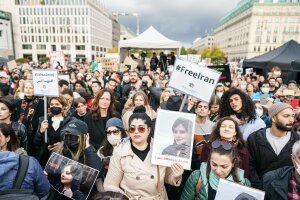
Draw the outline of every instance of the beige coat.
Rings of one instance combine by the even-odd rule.
[[[178,187],[181,183],[181,178],[177,183],[170,167],[159,166],[160,180],[160,188],[161,192],[159,196],[158,191],[158,174],[157,165],[151,165],[151,158],[153,146],[151,142],[149,153],[144,161],[144,162],[137,156],[132,152],[130,140],[126,140],[114,149],[113,155],[111,158],[108,172],[104,182],[104,191],[113,191],[120,192],[125,195],[129,197],[129,199],[133,200],[137,199],[142,200],[166,200],[168,199],[166,191],[164,186],[164,182]]]

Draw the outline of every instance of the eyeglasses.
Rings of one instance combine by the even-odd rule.
[[[140,126],[136,128],[134,127],[129,127],[129,131],[128,129],[129,133],[134,133],[136,130],[137,129],[139,133],[144,133],[146,129],[146,127]]]
[[[217,140],[213,142],[212,143],[212,147],[215,149],[219,148],[221,145],[223,149],[226,150],[231,150],[233,146],[231,143],[227,142],[222,142],[218,140]]]
[[[117,129],[115,130],[110,131],[112,130],[109,131],[105,131],[105,134],[109,135],[114,134],[114,135],[118,135],[120,131],[121,130]]]

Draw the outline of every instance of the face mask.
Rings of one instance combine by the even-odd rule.
[[[220,99],[222,97],[223,93],[224,92],[217,92],[216,94]]]
[[[257,115],[260,117],[263,115],[263,110],[261,109],[255,109]]]
[[[57,115],[61,113],[62,112],[62,108],[53,106],[54,107],[50,107],[50,111],[53,115]]]
[[[78,136],[68,135],[67,135],[64,140],[64,142],[69,149],[74,152],[78,149],[79,144],[78,140]]]
[[[107,139],[109,143],[113,146],[117,145],[120,141],[121,140],[121,136],[119,135],[115,136],[117,135],[112,134],[108,136],[107,135]]]
[[[264,93],[269,93],[269,88],[263,88],[260,90]]]
[[[123,76],[123,81],[125,82],[129,82],[129,76]]]

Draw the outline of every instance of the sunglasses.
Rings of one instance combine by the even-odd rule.
[[[120,131],[119,129],[115,129],[117,130],[114,130],[110,131],[112,130],[108,131],[106,129],[105,134],[109,135],[114,134],[114,135],[118,135]]]
[[[136,130],[137,129],[139,133],[144,133],[146,131],[146,127],[140,126],[136,128],[134,127],[129,127],[129,131],[128,129],[129,133],[134,133]]]
[[[218,140],[217,140],[213,142],[212,143],[212,147],[215,149],[219,148],[220,146],[225,150],[230,150],[234,147],[233,146],[231,143],[227,142],[222,142]]]

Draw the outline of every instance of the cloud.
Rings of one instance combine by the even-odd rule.
[[[218,20],[235,7],[240,0],[186,0],[103,0],[104,5],[111,11],[131,13],[138,13],[140,21],[140,32],[142,32],[152,25],[163,34],[171,39],[178,40],[184,43],[192,43],[196,37],[200,37],[204,35],[205,31],[211,32],[212,28],[217,24]],[[120,16],[119,19],[120,23],[131,28],[134,31],[136,31],[136,21],[135,17]]]

